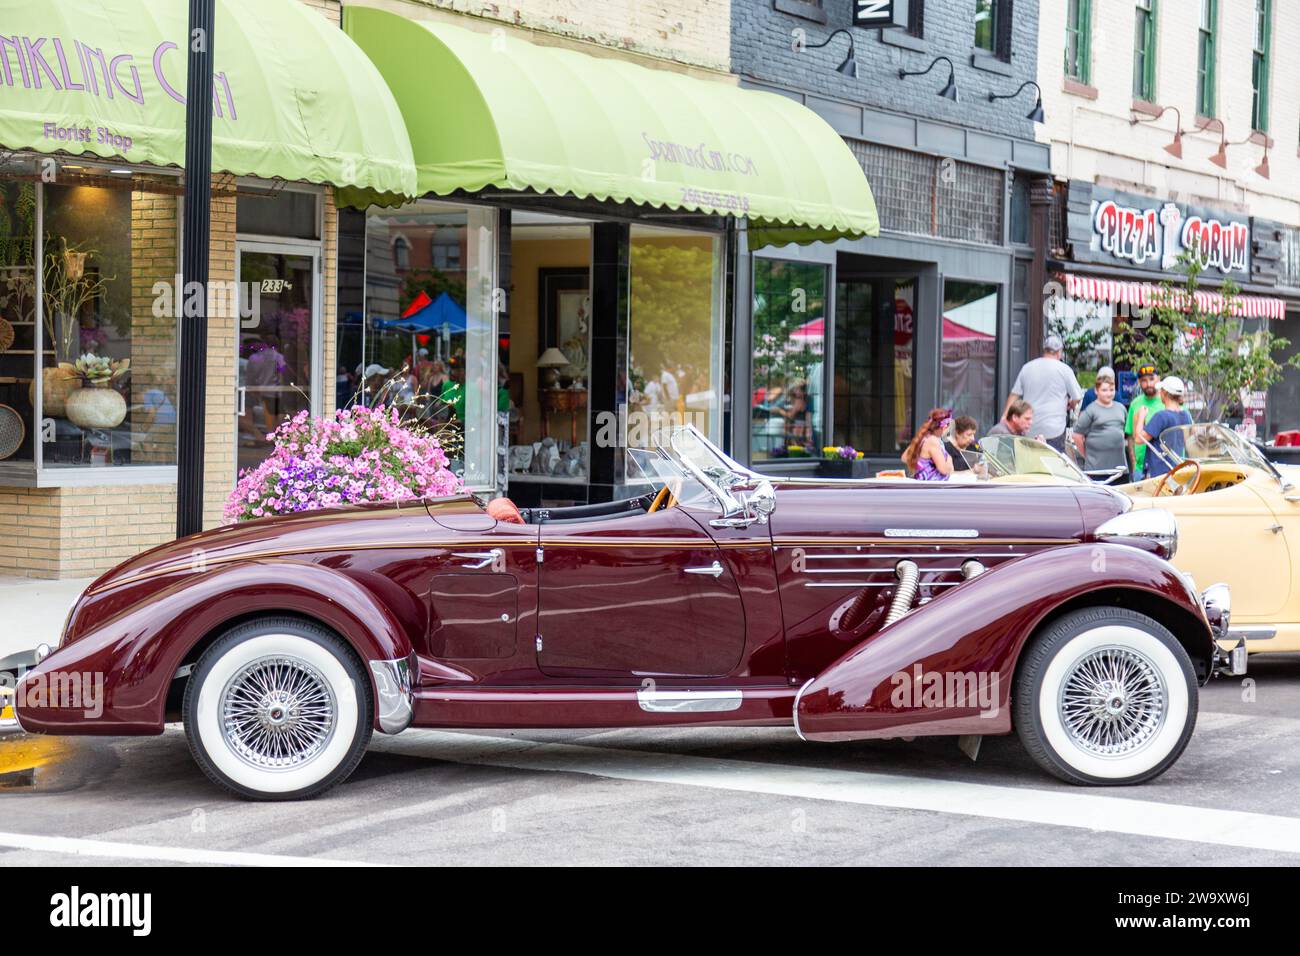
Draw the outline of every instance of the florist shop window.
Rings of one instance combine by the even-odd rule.
[[[36,450],[44,469],[175,464],[176,402],[176,339],[171,290],[178,268],[178,200],[172,192],[155,191],[133,173],[64,166],[56,183],[43,183],[36,176],[0,179],[0,345],[11,342],[0,354],[0,431],[4,434],[4,421],[15,413],[28,440],[15,457],[30,462]],[[41,422],[34,428],[39,397]]]

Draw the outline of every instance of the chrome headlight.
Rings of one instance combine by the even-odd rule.
[[[1137,511],[1130,511],[1111,518],[1098,527],[1095,532],[1096,539],[1105,541],[1114,539],[1133,538],[1149,539],[1155,542],[1162,556],[1170,560],[1176,555],[1178,544],[1178,533],[1177,522],[1172,513],[1161,509],[1145,509]]]
[[[1226,640],[1230,629],[1231,611],[1231,594],[1229,586],[1224,583],[1218,583],[1205,590],[1201,595],[1201,602],[1216,640]]]

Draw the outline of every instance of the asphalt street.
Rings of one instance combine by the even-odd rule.
[[[1061,784],[1039,771],[1013,737],[986,739],[977,762],[970,762],[949,739],[808,745],[784,728],[462,733],[411,730],[395,738],[378,736],[352,779],[311,804],[253,804],[230,798],[207,781],[191,759],[179,725],[152,739],[0,737],[0,865],[277,864],[738,864],[1194,865],[1296,865],[1300,853],[1300,656],[1253,657],[1249,681],[1220,679],[1203,690],[1197,731],[1182,759],[1157,782],[1127,789],[1083,789]]]

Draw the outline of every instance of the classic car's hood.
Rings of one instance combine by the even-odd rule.
[[[1100,486],[1024,485],[898,482],[843,486],[779,486],[777,493],[777,508],[770,522],[776,539],[828,535],[836,537],[971,539],[1060,542],[1086,539],[1099,524],[1127,510],[1128,504],[1122,497]]]

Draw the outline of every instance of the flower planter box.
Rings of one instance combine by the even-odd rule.
[[[820,477],[843,479],[860,479],[870,477],[870,463],[864,459],[859,460],[839,459],[821,459],[818,464],[817,472]]]

